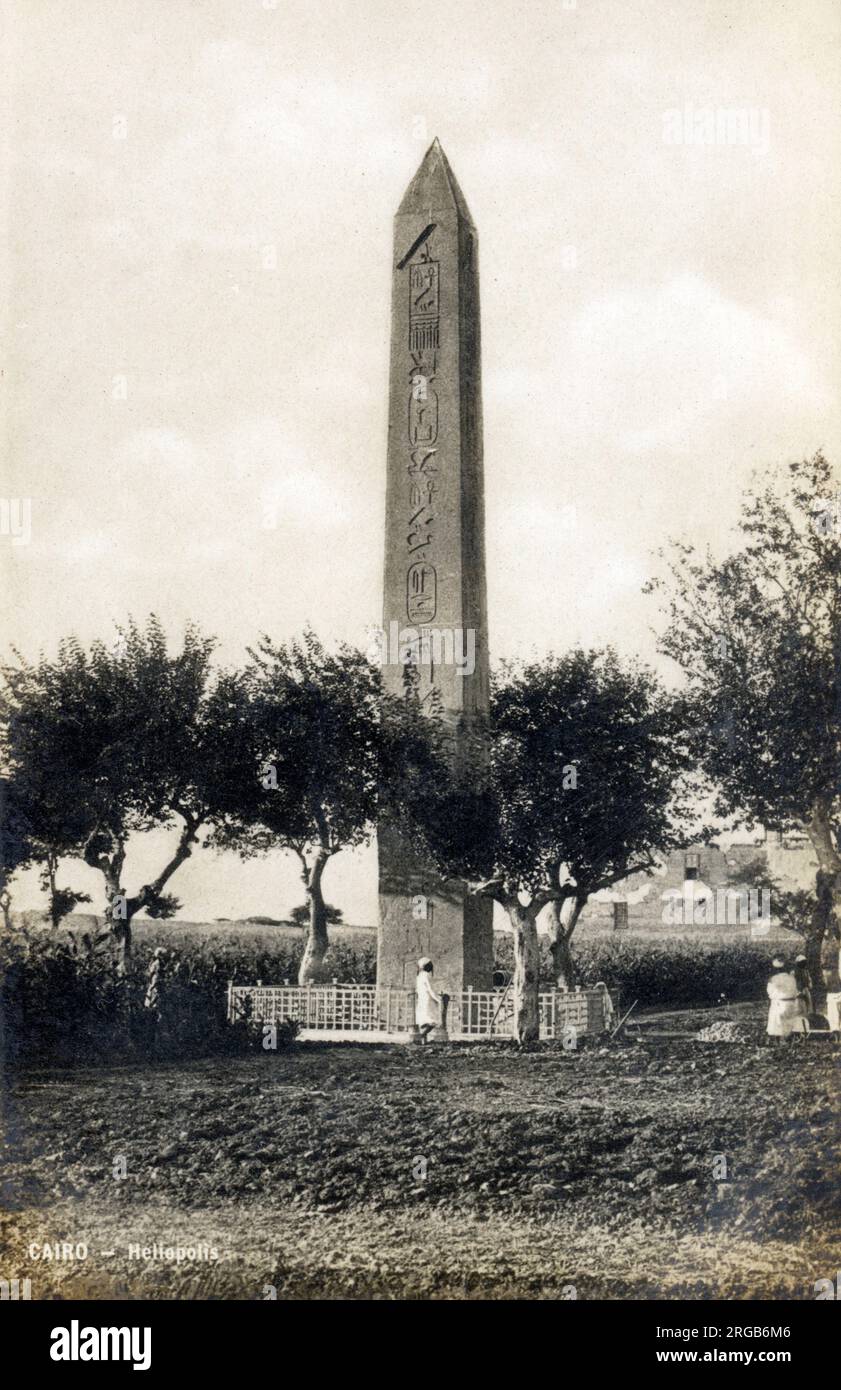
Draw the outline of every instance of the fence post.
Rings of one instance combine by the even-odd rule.
[[[229,979],[227,990],[227,1022],[232,1022],[233,1000],[233,979]]]

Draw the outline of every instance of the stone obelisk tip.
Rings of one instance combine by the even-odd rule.
[[[472,225],[473,220],[461,189],[444,152],[439,139],[435,137],[425,155],[402,200],[397,212],[397,216],[437,211],[442,213],[455,210],[460,217]]]

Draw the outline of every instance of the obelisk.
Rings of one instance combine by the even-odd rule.
[[[392,300],[383,623],[386,687],[400,694],[404,683],[403,650],[414,638],[421,698],[433,700],[435,690],[456,736],[487,711],[489,698],[477,233],[467,205],[439,142],[434,140],[409,186],[395,217]],[[451,995],[468,986],[490,988],[493,962],[492,905],[456,884],[444,884],[418,862],[392,833],[382,828],[379,838],[380,912],[377,979],[381,986],[413,987],[419,957],[428,956],[435,962],[434,987]]]

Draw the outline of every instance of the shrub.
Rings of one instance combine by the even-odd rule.
[[[658,1006],[662,1008],[713,1005],[723,997],[730,1001],[755,999],[763,995],[770,959],[778,945],[740,939],[727,942],[667,938],[655,939],[606,937],[580,940],[573,946],[581,987],[591,987],[601,981],[611,989],[618,989],[628,1005],[636,999],[640,1007]],[[510,971],[514,967],[510,939],[497,935],[495,953],[498,968]],[[541,938],[541,981],[549,988],[553,978],[547,939]]]
[[[227,1023],[227,985],[232,980],[239,984],[295,982],[304,940],[269,927],[264,931],[189,932],[150,922],[138,936],[127,979],[117,978],[111,934],[103,927],[60,932],[22,927],[0,935],[0,1015],[4,1024],[4,1047],[9,1060],[80,1064],[131,1057],[204,1055],[254,1045],[249,1033]],[[604,937],[583,939],[574,948],[583,986],[601,982],[620,991],[624,1002],[665,1008],[716,1004],[722,996],[731,1001],[762,998],[772,944],[741,939],[728,942]],[[327,974],[347,983],[374,983],[376,970],[376,940],[342,933],[332,941],[325,962]],[[150,958],[159,945],[166,950],[157,1010],[145,1006]],[[513,962],[510,937],[496,936],[496,967],[510,971]],[[552,977],[547,941],[541,939],[542,979],[547,987]]]
[[[227,1022],[227,985],[232,979],[241,984],[295,982],[304,941],[267,929],[265,935],[239,933],[185,934],[172,927],[150,922],[136,939],[127,977],[117,976],[113,937],[105,927],[92,925],[89,930],[51,931],[41,924],[19,926],[0,935],[0,1016],[3,1022],[3,1049],[8,1061],[85,1065],[107,1060],[160,1056],[186,1057],[236,1049],[243,1041]],[[326,959],[328,973],[343,981],[366,983],[375,980],[376,943],[344,938],[330,946]],[[157,946],[166,950],[158,1010],[146,1008],[149,963]]]
[[[294,908],[291,913],[291,920],[297,927],[305,927],[309,924],[310,912],[309,904],[305,903]],[[328,925],[343,925],[343,913],[341,909],[329,904],[325,904],[325,918]]]
[[[273,1025],[267,1025],[261,1020],[252,1018],[251,997],[246,997],[239,1017],[231,1023],[228,1030],[231,1041],[231,1050],[281,1051],[290,1048],[297,1038],[300,1031],[300,1023],[296,1020],[287,1018]],[[268,1026],[274,1030],[271,1036],[271,1046],[266,1047]]]

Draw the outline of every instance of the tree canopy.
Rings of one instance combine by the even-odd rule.
[[[715,795],[716,813],[734,824],[758,822],[780,830],[806,827],[819,862],[816,896],[830,906],[823,928],[838,933],[841,916],[841,821],[841,489],[825,458],[820,453],[778,471],[746,490],[739,521],[738,547],[722,560],[677,540],[664,552],[667,573],[648,587],[663,599],[665,621],[660,648],[683,669],[693,717],[693,752]]]
[[[468,880],[474,891],[492,896],[509,914],[515,939],[515,1007],[520,1040],[537,1037],[538,952],[536,918],[547,904],[557,910],[555,942],[567,946],[576,921],[562,923],[560,913],[566,900],[578,899],[578,912],[590,894],[636,871],[653,868],[661,854],[686,840],[692,816],[692,786],[681,701],[668,695],[651,672],[634,663],[622,663],[613,651],[574,651],[562,657],[504,667],[493,682],[490,719],[475,726],[469,736],[474,746],[469,757],[455,757],[410,808],[424,846],[445,876]]]
[[[54,661],[43,655],[31,662],[20,655],[3,667],[2,709],[5,757],[11,793],[30,846],[29,859],[43,865],[63,857],[75,857],[103,873],[107,914],[124,962],[130,950],[132,917],[141,909],[158,916],[170,916],[179,904],[163,888],[197,843],[199,829],[212,814],[219,780],[224,778],[230,704],[225,676],[211,684],[209,663],[214,642],[189,627],[180,651],[170,656],[161,624],[152,616],[143,628],[131,621],[110,646],[96,640],[87,651],[74,636],[62,642]],[[180,829],[176,848],[155,878],[129,893],[122,882],[129,837],[134,833],[172,825]]]
[[[277,645],[265,637],[251,656],[237,691],[244,710],[238,723],[243,741],[235,753],[228,749],[230,773],[225,804],[212,838],[215,845],[234,848],[245,858],[281,847],[297,855],[309,907],[309,932],[299,974],[301,983],[320,978],[328,944],[328,915],[322,889],[323,873],[335,853],[368,843],[382,808],[411,774],[412,750],[425,747],[419,736],[410,734],[411,724],[400,700],[384,695],[380,670],[364,654],[345,645],[330,653],[309,630],[300,640]]]

